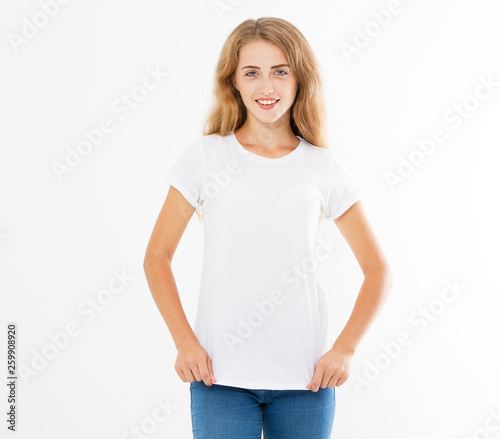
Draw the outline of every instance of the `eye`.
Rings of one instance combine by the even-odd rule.
[[[284,70],[278,69],[280,70],[276,70],[276,72],[283,72],[277,76],[284,76],[288,75],[288,72]],[[253,77],[256,75],[249,75],[253,73],[256,74],[256,72],[254,71],[249,71],[243,76]]]

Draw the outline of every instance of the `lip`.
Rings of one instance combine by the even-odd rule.
[[[258,100],[255,100],[259,107],[265,110],[269,110],[274,108],[278,103],[279,101],[279,99],[267,98],[261,100],[276,100],[276,102],[274,104],[270,105],[263,105],[258,102]]]

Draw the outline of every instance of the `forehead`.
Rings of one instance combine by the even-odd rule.
[[[261,40],[257,40],[246,44],[240,49],[239,62],[240,65],[249,63],[262,66],[271,65],[279,63],[286,63],[287,61],[285,54],[279,47],[269,42]]]

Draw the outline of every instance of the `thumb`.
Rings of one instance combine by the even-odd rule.
[[[213,373],[211,357],[207,356],[208,360],[207,359],[208,369],[210,374],[212,378],[212,382],[216,382],[216,380]]]

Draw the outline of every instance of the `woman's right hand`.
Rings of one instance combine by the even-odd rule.
[[[216,380],[213,374],[211,358],[197,340],[192,341],[186,342],[178,346],[178,353],[175,365],[175,369],[182,381],[191,383],[194,381],[203,381],[206,385],[211,386]]]

